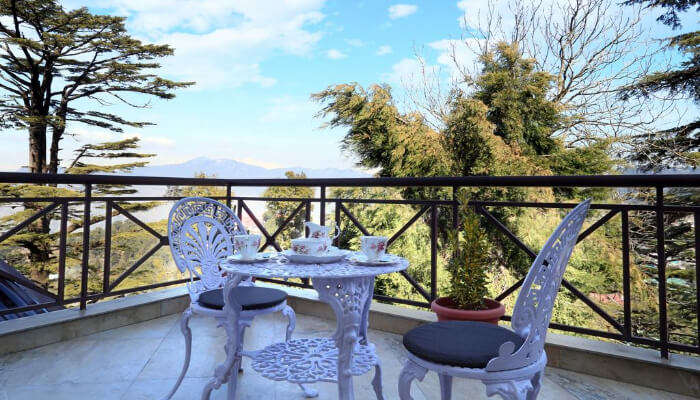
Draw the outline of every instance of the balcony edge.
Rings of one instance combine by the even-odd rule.
[[[674,354],[667,360],[660,358],[657,351],[611,342],[606,342],[550,332],[547,337],[546,348],[550,366],[590,375],[700,398],[700,358],[696,357]],[[187,291],[183,286],[101,302],[88,306],[87,310],[69,309],[55,311],[0,323],[0,355],[22,351],[103,331],[137,323],[181,312],[190,303]],[[370,328],[397,334],[402,334],[417,326],[437,320],[432,312],[373,302],[370,311]],[[314,290],[285,287],[259,282],[259,286],[270,286],[286,290],[290,296],[288,302],[298,313],[328,319],[336,318],[329,306],[319,301]]]

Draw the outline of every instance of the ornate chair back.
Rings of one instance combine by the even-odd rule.
[[[486,370],[491,371],[497,371],[521,368],[536,362],[543,352],[547,330],[550,323],[554,302],[563,278],[564,273],[590,205],[590,199],[579,204],[567,215],[547,241],[533,263],[523,283],[514,308],[511,324],[512,329],[526,340],[520,348],[515,350],[515,345],[511,342],[504,343],[499,350],[499,356],[491,360],[487,365]]]
[[[200,294],[204,291],[222,287],[225,277],[219,267],[219,262],[234,253],[233,240],[234,235],[247,233],[239,219],[228,207],[212,199],[196,197],[182,198],[171,209],[168,222],[168,234],[171,252],[176,265],[182,273],[188,270],[190,281],[187,286],[193,301],[197,300]]]

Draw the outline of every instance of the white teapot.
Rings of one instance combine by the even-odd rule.
[[[308,227],[309,233],[308,238],[319,239],[325,239],[328,246],[330,246],[332,241],[340,235],[340,231],[339,226],[335,225],[335,236],[329,236],[331,232],[331,227],[321,225],[311,222],[305,222],[304,224],[307,229]]]

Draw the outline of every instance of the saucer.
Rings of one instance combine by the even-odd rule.
[[[233,263],[254,263],[265,262],[269,260],[275,256],[275,253],[257,253],[254,258],[246,259],[242,258],[240,254],[231,255],[227,257],[227,261]]]
[[[320,255],[310,255],[298,254],[290,250],[285,250],[280,253],[285,258],[294,263],[313,264],[331,263],[340,261],[344,259],[349,252],[346,250],[340,250],[336,247],[331,247],[327,252]]]
[[[383,266],[395,264],[397,261],[397,256],[390,254],[385,254],[377,260],[368,260],[366,255],[359,253],[355,253],[347,259],[354,264],[365,266]]]

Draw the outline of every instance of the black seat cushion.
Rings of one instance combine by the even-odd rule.
[[[240,286],[233,289],[232,293],[236,300],[242,307],[243,310],[255,310],[267,308],[275,306],[285,301],[287,297],[287,293],[281,290],[268,288],[256,287],[248,287]],[[223,289],[215,289],[201,293],[198,300],[198,304],[204,307],[221,310],[224,306],[223,295]]]
[[[499,348],[504,342],[513,342],[518,350],[525,340],[512,331],[489,323],[461,321],[446,321],[431,323],[415,328],[404,335],[403,344],[409,352],[420,358],[434,363],[458,367],[475,368],[484,368],[490,360],[497,356]]]

